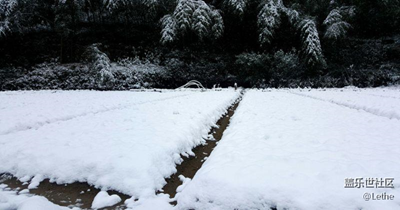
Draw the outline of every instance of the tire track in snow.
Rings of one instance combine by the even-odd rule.
[[[361,110],[373,115],[390,119],[395,119],[400,120],[400,116],[397,112],[391,111],[386,111],[378,109],[365,106],[359,105],[343,102],[336,101],[331,99],[324,99],[317,97],[305,94],[297,93],[290,91],[285,92],[299,96],[321,101],[326,102],[344,107],[352,109],[359,111]]]
[[[32,129],[37,129],[46,125],[55,123],[60,122],[67,121],[86,116],[99,114],[111,111],[127,109],[128,108],[139,105],[156,102],[160,102],[177,98],[183,97],[194,94],[196,93],[189,93],[191,94],[187,94],[163,98],[155,100],[147,101],[136,103],[128,103],[130,104],[116,106],[108,107],[94,111],[84,112],[80,114],[73,115],[55,118],[43,121],[40,121],[32,123],[18,124],[9,129],[6,130],[0,133],[0,137],[2,135],[6,135]]]
[[[362,95],[368,95],[377,97],[384,98],[395,99],[400,100],[400,98],[399,97],[391,96],[387,96],[375,94],[370,94],[367,93],[363,94],[359,94]]]

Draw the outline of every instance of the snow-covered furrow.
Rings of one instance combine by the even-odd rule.
[[[353,91],[342,92],[335,89],[334,90],[320,91],[313,90],[309,91],[299,90],[291,90],[287,92],[297,95],[331,103],[352,109],[364,111],[377,116],[400,120],[400,104],[397,99],[389,98],[387,96],[379,98],[369,96],[369,95]]]
[[[0,110],[0,135],[3,135],[31,129],[37,129],[45,125],[87,116],[120,109],[125,109],[134,106],[149,103],[158,102],[185,96],[192,93],[185,92],[181,93],[173,93],[171,92],[160,95],[161,93],[135,94],[128,92],[114,92],[117,96],[112,95],[108,92],[103,95],[101,92],[79,91],[71,93],[65,92],[55,92],[44,91],[47,93],[37,94],[30,94],[31,97],[19,97],[15,99],[15,95],[1,94],[1,105],[5,107],[9,105],[9,109]],[[83,97],[80,95],[85,95],[90,97]],[[107,97],[111,96],[115,98]]]
[[[176,172],[175,165],[181,161],[180,154],[191,154],[191,149],[204,142],[209,130],[221,116],[225,113],[227,108],[237,99],[239,93],[232,90],[223,91],[193,92],[182,92],[166,94],[162,93],[153,98],[151,93],[132,93],[128,95],[133,98],[142,94],[150,96],[142,98],[152,98],[139,105],[92,114],[64,121],[60,121],[48,124],[37,129],[24,130],[0,136],[0,173],[10,173],[24,180],[31,180],[30,186],[34,187],[46,178],[58,183],[86,182],[99,188],[106,189],[113,189],[140,198],[155,196],[155,192],[161,189],[165,183],[165,178]],[[30,107],[25,107],[35,112],[37,107]],[[165,100],[165,96],[176,97],[172,99]],[[102,94],[102,92],[90,92],[94,94]],[[119,100],[115,97],[107,100]],[[155,103],[157,97],[161,100]],[[87,101],[88,106],[91,101]]]
[[[392,120],[365,112],[360,112],[334,104],[286,93],[285,91],[274,90],[263,92],[251,90],[246,93],[222,139],[192,180],[185,184],[177,196],[177,209],[268,209],[272,207],[279,209],[323,209],[330,210],[343,209],[396,210],[400,208],[400,185],[397,179],[400,175],[400,121]],[[363,183],[368,178],[394,178],[394,188],[365,188],[345,188],[345,178],[363,178]],[[365,201],[362,196],[366,193],[394,195],[395,200],[375,201]],[[371,101],[377,99],[372,97]]]
[[[381,95],[375,94],[369,93],[371,94],[365,93],[365,95],[377,97],[383,98],[387,98],[400,100],[400,97],[390,96]]]

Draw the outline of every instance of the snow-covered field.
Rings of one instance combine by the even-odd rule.
[[[164,93],[140,92],[94,92],[88,91],[66,92],[61,91],[54,93],[49,91],[16,93],[12,92],[0,93],[0,122],[2,130],[0,137],[0,173],[11,173],[23,181],[30,181],[29,188],[34,188],[45,178],[58,183],[85,182],[103,189],[113,189],[138,198],[144,198],[154,196],[155,192],[163,187],[166,178],[176,171],[175,165],[181,161],[180,155],[191,154],[191,149],[204,142],[210,128],[225,112],[240,93],[232,90],[203,92],[195,91],[173,91]]]
[[[400,111],[399,107],[400,99],[400,89],[388,88],[365,89],[351,88],[345,89],[332,89],[327,92],[323,89],[310,91],[311,90],[290,90],[291,93],[319,100],[333,103],[338,105],[357,110],[361,110],[379,116],[386,117],[390,119],[395,119],[400,120]]]
[[[248,91],[244,97],[221,141],[191,182],[189,182],[177,197],[178,205],[181,209],[267,209],[271,207],[282,209],[400,209],[400,136],[400,120],[382,113],[397,113],[400,109],[399,90],[386,95],[382,104],[380,96],[385,96],[376,90],[371,91],[363,90],[358,91],[340,90],[273,90],[268,92]],[[344,188],[346,178],[358,178],[356,177],[369,178],[394,178],[394,188]],[[394,201],[364,201],[363,196],[366,192],[378,194],[384,192],[395,196]],[[338,103],[345,103],[349,106],[344,106]],[[371,92],[379,97],[371,96]],[[368,108],[378,111],[371,112]]]
[[[170,205],[168,196],[163,194],[156,196],[154,192],[164,187],[165,178],[175,172],[175,165],[181,161],[180,154],[190,154],[193,147],[202,143],[210,128],[239,95],[232,90],[199,92],[193,91],[169,91],[162,93],[65,91],[13,92],[0,93],[0,173],[11,173],[35,188],[44,177],[59,183],[84,181],[103,189],[114,189],[133,196],[127,203],[129,208],[140,209],[266,209],[273,207],[280,209],[358,209],[400,209],[400,88],[359,89],[355,88],[339,89],[289,89],[247,90],[222,139],[192,180],[186,178],[175,199],[178,204],[174,207]],[[31,197],[25,194],[20,195],[0,185],[0,209],[8,205],[13,209],[32,203],[28,206],[43,205],[54,206],[42,197]],[[379,188],[374,184],[367,188],[366,178],[394,178],[393,188]],[[106,194],[103,190],[96,198],[93,206],[111,205],[120,200],[115,196]],[[345,188],[345,178],[363,178],[361,188]],[[364,200],[365,193],[374,193],[375,198],[383,193],[394,196],[394,200]]]

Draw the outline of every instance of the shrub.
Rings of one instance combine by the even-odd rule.
[[[277,87],[282,86],[288,86],[290,80],[296,79],[301,77],[304,72],[304,69],[299,60],[299,58],[295,50],[293,50],[290,52],[286,53],[280,50],[273,54],[244,53],[237,56],[235,64],[237,69],[240,69],[239,74],[242,79],[250,84],[250,86],[262,87],[269,86]]]
[[[92,74],[95,75],[96,80],[97,84],[100,89],[111,89],[115,80],[114,75],[112,71],[111,64],[111,62],[107,55],[103,52],[99,50],[98,45],[99,44],[93,44],[89,46],[88,46],[84,54],[84,58],[87,62],[91,71]]]

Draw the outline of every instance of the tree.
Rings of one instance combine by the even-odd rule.
[[[302,53],[306,63],[311,67],[324,67],[326,64],[322,51],[319,34],[317,29],[316,22],[307,15],[301,15],[297,10],[298,5],[294,4],[292,8],[285,6],[281,0],[262,0],[260,4],[260,10],[257,17],[257,23],[259,31],[259,43],[263,46],[270,44],[273,40],[275,31],[279,28],[283,13],[288,18],[288,22],[300,33],[300,40],[302,43]],[[329,22],[330,30],[342,23],[335,22]],[[313,7],[308,10],[313,11],[319,9],[319,7]],[[230,5],[236,8],[235,5],[232,5],[235,1],[231,1]],[[308,3],[312,2],[312,0],[307,0]],[[309,3],[305,5],[312,6]]]
[[[18,3],[17,0],[0,0],[0,37],[3,36],[5,36],[7,31],[10,31],[10,26],[13,12],[16,7]]]
[[[161,25],[162,29],[161,34],[161,38],[160,42],[164,44],[173,42],[173,41],[177,39],[177,32],[178,34],[177,27],[177,22],[175,18],[171,15],[165,15],[161,20]]]
[[[224,1],[225,7],[229,10],[230,8],[233,12],[234,13],[241,16],[242,15],[243,15],[247,7],[248,2],[246,1],[248,0],[226,0]]]
[[[349,28],[351,28],[351,25],[347,22],[343,20],[343,17],[340,11],[340,9],[333,9],[326,18],[323,23],[327,28],[324,36],[325,38],[337,40],[338,39],[345,36]]]
[[[98,45],[99,44],[93,44],[88,47],[87,48],[84,54],[85,58],[88,63],[93,75],[95,75],[95,78],[99,88],[104,89],[110,88],[114,82],[115,79],[111,68],[110,60],[107,55],[103,52],[99,50]]]
[[[262,44],[270,43],[274,33],[275,29],[279,26],[280,22],[280,13],[279,8],[280,10],[281,2],[279,1],[271,0],[267,0],[262,7],[258,15],[258,21],[257,21],[259,29],[259,42]]]
[[[324,66],[322,67],[326,66],[326,62],[323,56],[318,32],[314,21],[311,19],[306,18],[302,20],[299,24],[299,28],[301,32],[302,46],[302,51],[304,55],[307,65],[312,66],[310,67],[315,67],[319,65]]]
[[[355,31],[359,33],[359,35],[364,36],[371,37],[383,35],[392,35],[400,32],[400,0],[354,0],[354,4],[356,7],[355,26],[354,24]]]
[[[195,33],[201,42],[205,39],[217,39],[221,37],[223,33],[224,29],[223,19],[219,11],[205,3],[204,1],[200,0],[179,0],[177,5],[173,13],[169,15],[164,16],[161,20],[161,38],[160,42],[164,44],[175,41],[184,36],[190,32]]]

